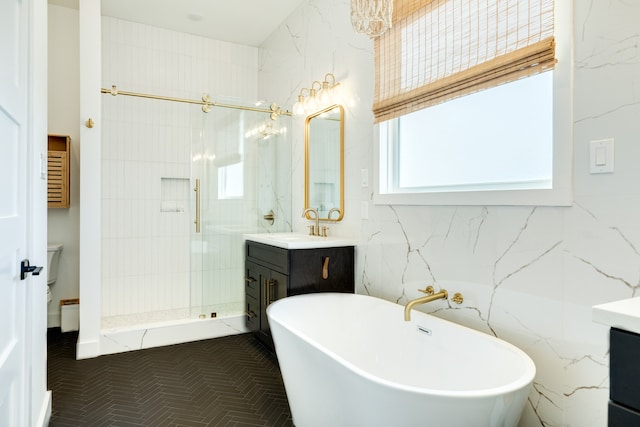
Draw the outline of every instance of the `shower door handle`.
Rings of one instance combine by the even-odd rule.
[[[196,233],[200,233],[200,179],[196,179],[195,182],[195,186],[194,190],[196,194],[195,197],[195,222],[194,220],[195,227],[195,231]]]

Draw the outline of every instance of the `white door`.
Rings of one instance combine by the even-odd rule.
[[[2,161],[0,168],[0,301],[2,305],[0,309],[0,426],[25,426],[28,422],[28,379],[25,357],[25,349],[28,337],[26,325],[27,313],[26,288],[31,280],[20,280],[20,261],[26,257],[29,200],[27,196],[28,174],[27,156],[28,150],[28,72],[27,68],[28,38],[28,12],[26,0],[0,0],[0,7],[0,82],[0,157]]]

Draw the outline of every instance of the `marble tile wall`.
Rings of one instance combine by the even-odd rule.
[[[402,303],[418,295],[417,288],[432,284],[465,294],[465,302],[456,308],[440,302],[421,309],[510,341],[528,353],[537,365],[537,374],[520,426],[606,426],[608,387],[608,329],[591,321],[591,305],[635,296],[640,285],[640,170],[635,163],[640,157],[640,6],[634,2],[579,0],[572,2],[574,49],[572,108],[573,132],[573,203],[571,207],[448,206],[444,207],[372,205],[370,188],[361,188],[360,175],[363,168],[373,177],[374,126],[371,108],[373,93],[373,44],[367,37],[355,34],[350,27],[348,0],[309,0],[286,20],[263,45],[260,54],[260,97],[278,99],[285,105],[293,105],[299,90],[330,71],[343,83],[351,98],[345,109],[346,213],[343,223],[332,226],[332,233],[357,237],[357,291]],[[303,207],[303,119],[293,119],[293,230],[304,231],[305,221],[295,215]],[[589,140],[615,138],[615,172],[611,174],[589,174]],[[361,219],[362,204],[368,207],[368,219]]]

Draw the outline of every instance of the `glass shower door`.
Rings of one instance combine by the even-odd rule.
[[[242,314],[244,305],[244,245],[243,234],[261,231],[280,231],[282,222],[290,224],[290,207],[285,221],[278,204],[288,205],[275,196],[278,192],[276,188],[267,189],[280,181],[289,183],[290,179],[267,178],[267,174],[273,174],[277,171],[275,149],[276,139],[286,140],[286,131],[267,142],[273,134],[265,134],[264,129],[286,129],[289,119],[272,124],[268,114],[245,110],[214,107],[202,120],[201,132],[192,142],[192,182],[194,189],[199,185],[199,205],[194,191],[193,209],[200,208],[200,232],[196,231],[195,223],[192,229],[192,317],[222,317]],[[274,215],[279,221],[264,220],[265,214],[269,219],[269,211],[274,211]],[[290,187],[285,186],[286,199],[290,199]],[[290,154],[281,160],[290,165]],[[279,147],[286,153],[290,153],[290,149]],[[265,158],[271,159],[271,164],[264,163]],[[265,180],[269,182],[268,186],[263,185]]]

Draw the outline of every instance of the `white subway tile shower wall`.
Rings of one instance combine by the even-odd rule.
[[[122,326],[133,319],[158,321],[184,316],[192,305],[197,305],[211,298],[233,302],[230,310],[238,311],[241,307],[243,291],[236,278],[242,274],[241,261],[227,262],[229,254],[241,251],[241,240],[232,236],[216,237],[215,248],[208,240],[215,232],[205,232],[202,244],[191,242],[192,208],[188,204],[183,212],[161,212],[161,178],[191,179],[191,142],[205,127],[203,114],[197,105],[119,96],[103,95],[103,174],[102,178],[103,216],[103,260],[102,307],[103,327]],[[119,90],[193,99],[200,99],[205,92],[214,97],[220,95],[241,100],[257,100],[258,53],[256,48],[203,38],[103,16],[102,86],[108,88],[115,84]],[[217,283],[203,289],[189,287],[192,276],[196,283]],[[189,253],[193,247],[198,255],[194,257],[192,270]],[[155,312],[148,316],[141,313]]]

